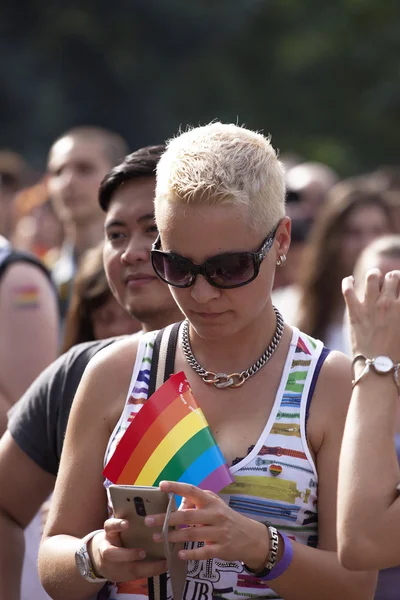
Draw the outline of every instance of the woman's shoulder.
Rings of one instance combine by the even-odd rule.
[[[315,395],[320,398],[324,403],[329,404],[334,401],[335,406],[342,405],[346,405],[346,411],[350,399],[351,391],[351,359],[340,351],[330,350],[327,354],[319,374],[315,391]]]
[[[308,429],[310,433],[310,437],[314,440],[313,447],[318,448],[325,438],[332,435],[341,437],[346,417],[351,395],[351,361],[349,357],[338,351],[330,351],[326,357],[319,373],[310,408],[310,413]]]
[[[351,358],[339,350],[328,350],[328,352],[320,375],[323,379],[333,377],[339,378],[341,380],[345,383],[349,384],[351,379]]]

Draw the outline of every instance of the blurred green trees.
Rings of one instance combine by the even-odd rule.
[[[125,136],[133,149],[145,144],[156,143],[174,134],[181,125],[205,123],[213,119],[238,122],[273,135],[273,144],[283,152],[293,151],[308,159],[325,161],[345,175],[362,171],[383,163],[400,163],[398,144],[400,124],[400,13],[397,0],[339,0],[322,2],[315,0],[97,0],[77,1],[5,0],[0,9],[0,144],[21,151],[38,166],[43,166],[48,147],[56,136],[75,124],[98,124],[117,130]]]

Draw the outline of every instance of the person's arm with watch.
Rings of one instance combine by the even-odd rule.
[[[376,268],[367,273],[363,299],[357,298],[352,277],[343,280],[343,291],[348,309],[353,353],[353,392],[347,417],[340,460],[338,496],[338,545],[340,562],[349,569],[380,569],[396,566],[400,563],[400,501],[398,489],[400,481],[400,472],[394,441],[399,400],[400,322],[400,271],[393,271],[383,276]]]
[[[144,561],[141,549],[122,548],[119,535],[121,519],[108,519],[106,493],[102,474],[105,450],[124,401],[131,374],[132,359],[135,355],[132,340],[118,342],[100,351],[90,362],[85,371],[72,406],[62,453],[60,466],[39,553],[39,570],[42,586],[54,600],[83,600],[94,597],[102,588],[106,581],[126,581],[158,575],[166,571],[164,561]],[[116,390],[123,390],[123,394],[118,395]]]

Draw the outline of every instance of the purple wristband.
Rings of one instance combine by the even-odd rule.
[[[293,555],[293,546],[291,540],[283,533],[279,532],[279,534],[282,538],[284,543],[284,552],[281,559],[277,565],[265,576],[261,578],[264,581],[270,581],[275,579],[281,576],[289,567],[292,561]]]

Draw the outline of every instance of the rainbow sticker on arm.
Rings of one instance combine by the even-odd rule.
[[[19,309],[31,309],[39,307],[40,293],[39,288],[35,285],[20,285],[12,288],[12,303],[14,308]]]
[[[114,484],[129,485],[158,486],[161,480],[177,481],[195,485],[199,488],[217,493],[234,481],[224,458],[211,432],[203,413],[196,402],[183,372],[172,376],[146,401],[122,437],[113,455],[103,471],[103,475]]]

